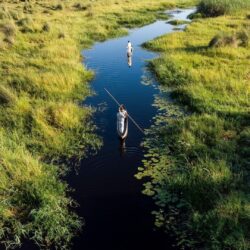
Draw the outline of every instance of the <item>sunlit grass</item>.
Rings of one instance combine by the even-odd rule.
[[[241,12],[243,8],[244,9],[250,8],[250,4],[248,0],[201,0],[199,3],[198,7],[198,11],[204,15],[205,16],[211,17],[218,16],[225,14],[233,14],[237,12]]]
[[[22,238],[29,236],[37,241],[38,244],[44,244],[44,235],[46,235],[47,245],[66,245],[70,242],[75,230],[80,230],[81,223],[74,213],[69,213],[68,209],[72,202],[69,198],[66,198],[65,193],[67,188],[66,184],[59,182],[58,173],[57,168],[45,164],[28,152],[25,145],[19,137],[18,133],[14,132],[6,138],[5,131],[1,128],[0,135],[1,140],[0,145],[1,152],[0,153],[1,163],[0,167],[1,171],[1,178],[0,187],[1,191],[0,222],[1,227],[0,234],[2,244],[4,244],[6,248],[12,246],[20,246]],[[54,223],[57,225],[55,228]]]
[[[81,225],[78,217],[71,212],[72,200],[68,198],[67,185],[61,182],[60,175],[64,168],[55,166],[59,162],[66,162],[72,159],[77,162],[87,155],[89,148],[93,152],[99,148],[101,144],[100,139],[94,133],[95,127],[91,122],[92,109],[79,105],[90,93],[90,89],[87,83],[93,78],[93,73],[84,68],[80,54],[81,49],[90,46],[95,41],[102,41],[111,37],[115,37],[127,34],[126,27],[133,27],[152,22],[158,18],[167,18],[162,12],[168,8],[192,4],[193,0],[145,0],[141,1],[125,0],[98,0],[94,1],[86,0],[45,0],[23,1],[7,0],[0,2],[0,107],[1,141],[0,166],[1,170],[0,185],[0,242],[7,247],[13,247],[20,246],[24,238],[30,238],[40,246],[51,248],[56,247],[60,249],[67,248],[72,238]]]
[[[236,36],[243,31],[249,38],[250,30],[248,15],[249,9],[238,8],[221,14],[228,14],[217,18],[196,19],[182,32],[167,35],[145,44],[146,48],[161,52],[161,56],[149,63],[161,83],[162,92],[170,92],[176,103],[172,104],[163,96],[157,99],[156,106],[164,112],[156,117],[155,124],[149,131],[145,144],[149,151],[144,162],[144,167],[139,168],[138,178],[150,177],[151,181],[147,182],[143,193],[153,197],[160,210],[153,212],[155,216],[155,225],[162,228],[168,233],[173,234],[177,239],[176,245],[180,248],[203,249],[249,249],[250,245],[249,232],[250,219],[249,206],[249,156],[250,82],[249,74],[250,64],[250,44],[241,42],[241,37]],[[233,42],[222,43],[218,46],[209,46],[211,40],[218,35],[223,39],[228,37],[237,39]],[[217,3],[225,1],[201,1]],[[248,3],[240,0],[237,4]]]

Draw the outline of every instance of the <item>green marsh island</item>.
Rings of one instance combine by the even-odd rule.
[[[82,206],[73,197],[75,191],[67,181],[67,177],[74,169],[81,168],[81,162],[96,155],[105,145],[94,118],[98,108],[84,103],[88,98],[97,94],[90,84],[98,73],[88,68],[85,62],[84,51],[97,43],[129,36],[130,29],[138,30],[159,20],[171,28],[170,32],[142,44],[143,50],[157,53],[156,57],[145,62],[146,69],[157,83],[158,93],[152,95],[155,114],[149,127],[145,129],[141,144],[142,158],[137,166],[127,165],[135,170],[129,178],[139,184],[141,196],[153,203],[147,221],[152,221],[152,229],[170,241],[167,249],[250,250],[250,32],[250,0],[0,0],[0,172],[0,249],[17,249],[27,242],[32,245],[28,249],[74,249],[74,239],[85,236],[85,215],[79,215],[76,208]],[[182,11],[182,9],[193,9],[188,20],[171,18],[171,11]],[[164,249],[166,245],[160,247],[155,236],[155,249]],[[136,249],[132,244],[127,250]],[[136,58],[136,47],[132,57]],[[141,248],[148,248],[141,242]],[[94,209],[91,217],[96,217]]]

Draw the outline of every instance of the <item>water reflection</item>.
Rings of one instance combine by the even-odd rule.
[[[126,139],[123,139],[119,138],[119,142],[120,142],[119,146],[120,156],[123,157],[125,155],[126,151],[126,144],[125,143]]]
[[[96,155],[82,161],[79,175],[71,175],[68,179],[69,185],[75,189],[74,197],[80,205],[77,211],[79,215],[84,217],[86,224],[83,234],[75,240],[72,249],[80,249],[84,248],[90,250],[98,249],[121,250],[131,250],[145,248],[154,249],[156,241],[164,249],[171,249],[171,242],[169,237],[153,230],[153,219],[150,215],[154,207],[153,202],[141,194],[141,184],[133,177],[137,172],[137,167],[141,165],[143,157],[142,136],[137,127],[131,124],[129,128],[129,135],[126,140],[118,141],[116,129],[116,115],[117,105],[107,94],[104,88],[108,89],[120,103],[125,103],[132,117],[145,128],[149,128],[152,123],[152,119],[156,114],[157,109],[153,106],[154,96],[158,94],[156,79],[150,79],[149,73],[144,72],[146,61],[154,58],[158,54],[142,49],[141,44],[161,35],[172,32],[173,26],[162,20],[140,28],[131,30],[128,36],[109,40],[102,43],[97,43],[90,49],[84,51],[86,68],[93,69],[96,73],[91,85],[96,94],[86,100],[83,104],[98,108],[102,112],[96,112],[93,118],[94,122],[98,128],[98,133],[103,139],[103,147]],[[128,40],[132,41],[136,52],[130,56],[124,51]],[[177,20],[190,14],[193,10],[186,10],[173,16]]]
[[[127,56],[128,64],[129,67],[133,66],[132,65],[132,54],[131,56]]]
[[[129,40],[128,42],[127,48],[127,52],[128,66],[131,67],[132,65],[132,59],[133,47],[131,42]]]

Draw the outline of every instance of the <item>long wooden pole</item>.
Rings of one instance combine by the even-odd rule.
[[[143,129],[139,126],[133,118],[128,114],[128,116],[137,128],[144,134],[145,134]],[[121,105],[111,93],[105,88],[104,89],[109,95],[116,103],[119,107]]]

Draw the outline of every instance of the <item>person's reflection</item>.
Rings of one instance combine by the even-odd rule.
[[[132,65],[132,55],[127,57],[128,61],[128,66],[131,67]]]
[[[127,139],[123,139],[119,138],[120,142],[120,147],[119,148],[120,152],[120,156],[123,157],[125,155],[126,149],[125,140]]]
[[[128,40],[127,50],[127,54],[128,66],[131,67],[132,65],[132,61],[133,47],[131,42],[129,41]]]

